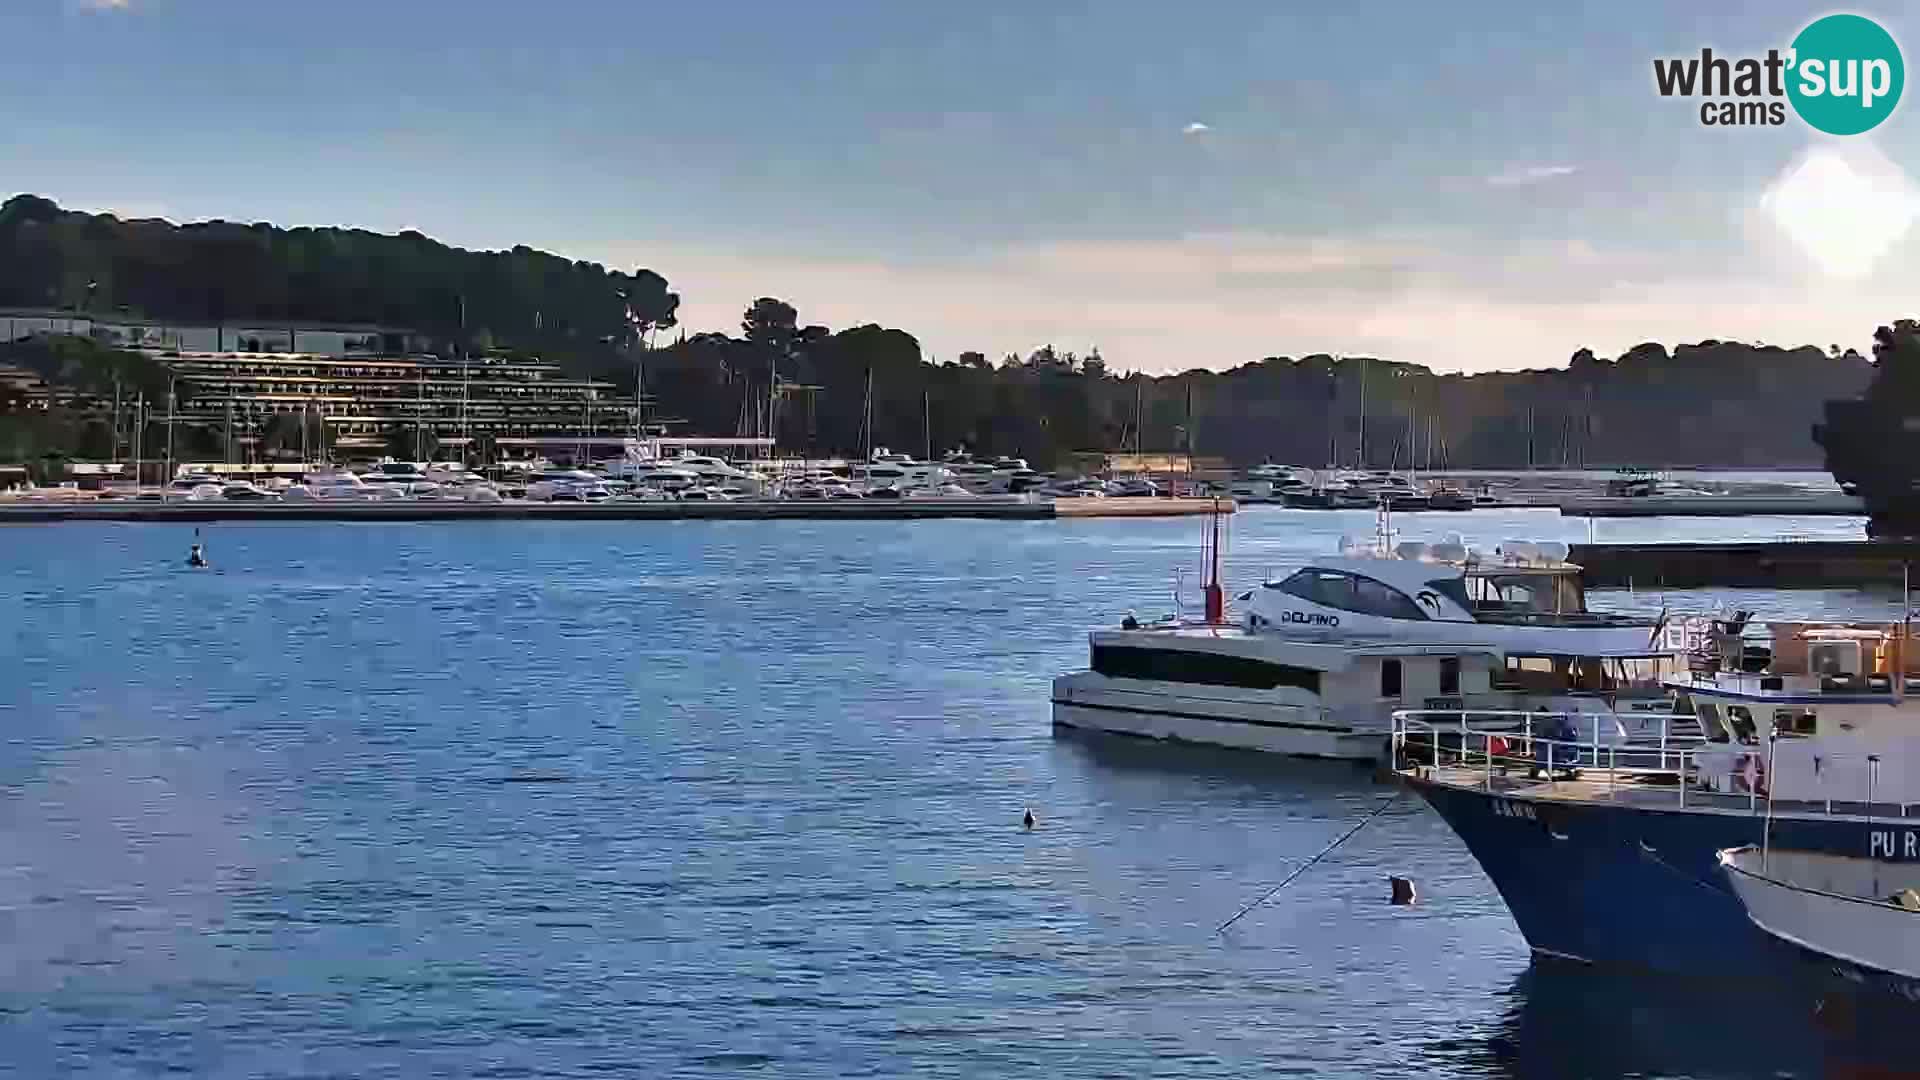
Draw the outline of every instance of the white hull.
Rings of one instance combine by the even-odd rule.
[[[1765,933],[1803,949],[1865,969],[1909,979],[1920,979],[1920,914],[1872,898],[1920,884],[1914,865],[1796,852],[1771,852],[1762,870],[1762,855],[1758,849],[1747,848],[1721,853],[1729,879],[1753,923]]]
[[[1315,707],[1242,701],[1209,696],[1147,690],[1091,689],[1066,685],[1072,675],[1056,682],[1052,717],[1055,726],[1164,740],[1306,757],[1369,760],[1382,758],[1388,739],[1387,731],[1355,731],[1350,725],[1340,724]]]

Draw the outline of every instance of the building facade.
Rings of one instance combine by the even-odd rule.
[[[642,419],[635,393],[600,380],[571,378],[550,362],[495,356],[462,361],[423,357],[336,357],[307,354],[168,352],[156,354],[176,378],[174,420],[220,432],[251,457],[263,452],[262,445],[278,429],[286,449],[296,449],[301,436],[285,437],[305,425],[326,430],[325,442],[340,456],[367,456],[406,448],[410,437],[422,458],[435,447],[485,448],[504,440],[531,438],[616,438],[635,434]]]

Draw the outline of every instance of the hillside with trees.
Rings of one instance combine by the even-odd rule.
[[[1673,348],[1649,342],[1608,360],[1581,348],[1563,368],[1445,375],[1403,360],[1273,356],[1220,371],[1196,370],[1160,377],[1117,373],[1126,360],[1045,345],[995,360],[977,352],[931,364],[910,332],[870,324],[836,330],[807,323],[789,303],[766,296],[748,306],[737,334],[705,333],[662,344],[655,332],[675,325],[679,299],[661,273],[620,271],[519,247],[501,253],[447,247],[420,235],[214,223],[181,226],[65,211],[45,199],[21,195],[0,206],[0,307],[58,308],[96,314],[215,324],[246,319],[377,324],[421,330],[449,351],[497,346],[548,356],[577,372],[628,383],[642,370],[656,416],[683,417],[690,432],[725,434],[772,430],[787,452],[849,453],[870,444],[918,453],[965,446],[983,454],[1019,454],[1042,466],[1064,464],[1076,450],[1190,451],[1239,462],[1445,467],[1668,465],[1819,468],[1823,456],[1809,434],[1825,400],[1859,394],[1873,375],[1872,362],[1854,351],[1710,341]],[[33,356],[73,378],[97,381],[110,366],[130,383],[132,361],[68,351]]]

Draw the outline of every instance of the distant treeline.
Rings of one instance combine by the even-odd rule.
[[[500,346],[544,354],[583,374],[644,383],[658,418],[677,417],[698,433],[774,432],[789,451],[855,452],[870,444],[916,453],[966,446],[982,454],[1020,454],[1041,465],[1065,464],[1075,450],[1187,451],[1237,462],[1443,467],[1602,466],[1625,464],[1819,468],[1823,456],[1809,435],[1825,400],[1859,394],[1872,376],[1871,361],[1850,350],[1778,347],[1711,341],[1675,348],[1642,344],[1609,361],[1580,349],[1565,368],[1443,376],[1415,364],[1330,356],[1271,357],[1221,372],[1199,370],[1159,377],[1116,375],[1108,358],[1047,347],[994,360],[976,351],[940,364],[928,363],[911,333],[870,324],[837,331],[804,323],[790,304],[764,297],[747,308],[739,334],[703,334],[664,344],[654,332],[674,326],[679,298],[653,270],[624,273],[523,248],[489,254],[449,248],[420,235],[214,223],[184,226],[63,211],[45,199],[22,195],[0,206],[0,306],[53,307],[181,321],[276,320],[390,325],[420,329],[452,349]]]

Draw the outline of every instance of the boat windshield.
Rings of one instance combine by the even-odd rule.
[[[1489,570],[1469,573],[1461,584],[1467,599],[1466,607],[1473,612],[1510,612],[1544,614],[1569,614],[1585,612],[1584,592],[1577,572],[1508,572]]]

